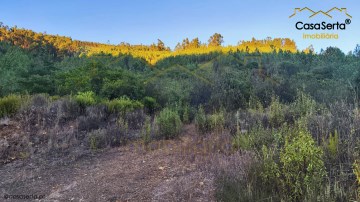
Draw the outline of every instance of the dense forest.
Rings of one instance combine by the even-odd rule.
[[[55,127],[76,121],[79,128],[74,138],[80,143],[85,138],[89,149],[120,146],[134,139],[140,139],[146,144],[159,139],[172,139],[178,136],[183,125],[194,124],[200,137],[208,134],[227,133],[231,136],[231,152],[251,152],[255,160],[245,174],[245,179],[237,172],[217,172],[216,198],[220,201],[255,201],[267,198],[276,201],[355,201],[360,199],[360,111],[359,107],[360,91],[360,46],[356,46],[354,51],[346,54],[336,47],[329,47],[316,54],[311,47],[302,51],[298,50],[294,41],[287,39],[273,39],[242,41],[236,46],[222,46],[223,37],[216,32],[205,44],[197,38],[190,40],[186,38],[172,50],[161,41],[150,45],[132,45],[125,43],[114,45],[79,41],[66,37],[37,33],[27,29],[11,28],[0,24],[0,98],[0,117],[10,117],[24,124],[23,126],[36,125],[37,129],[29,129],[29,139],[44,130],[53,131]],[[43,144],[48,146],[48,138],[33,144],[1,148],[1,161],[5,164],[17,159],[43,152],[35,148]],[[140,131],[138,135],[131,135],[131,130]],[[57,118],[51,118],[56,108]],[[65,148],[52,143],[53,148]],[[44,117],[44,121],[38,123],[39,117]],[[81,145],[72,141],[71,146]]]

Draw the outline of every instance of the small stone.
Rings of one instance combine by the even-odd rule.
[[[160,166],[159,169],[161,170],[165,170],[163,169],[165,168]]]
[[[204,184],[204,182],[200,182],[200,186],[203,186]]]

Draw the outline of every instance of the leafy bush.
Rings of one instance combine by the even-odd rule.
[[[287,197],[292,201],[298,201],[304,200],[306,196],[315,196],[319,194],[321,186],[322,186],[323,178],[326,174],[324,163],[322,159],[323,157],[323,153],[320,147],[316,146],[315,142],[311,136],[307,131],[303,129],[299,129],[298,135],[290,141],[286,141],[284,149],[280,154],[280,160],[281,166],[280,170],[282,174],[281,182],[282,186],[282,190]]]
[[[8,96],[1,98],[0,99],[0,118],[5,116],[9,116],[14,114],[20,109],[22,101],[20,100],[22,100],[21,96],[15,95],[8,95]]]
[[[75,97],[76,102],[82,107],[90,106],[95,104],[96,102],[95,93],[91,91],[86,91],[88,92],[78,92],[78,93]]]
[[[207,122],[207,118],[204,110],[202,106],[200,104],[198,111],[195,116],[195,123],[196,129],[199,134],[205,134],[208,130]]]
[[[269,106],[270,124],[274,127],[279,127],[285,121],[284,108],[285,106],[280,103],[279,98],[272,98],[272,101],[270,106]]]
[[[260,151],[262,149],[263,145],[267,145],[266,146],[270,145],[274,142],[274,138],[272,133],[270,132],[272,131],[267,130],[261,125],[257,125],[255,126],[245,133],[240,133],[242,132],[238,131],[232,142],[233,147],[237,149],[250,150]]]
[[[190,110],[189,105],[185,105],[183,108],[182,118],[182,122],[186,124],[190,123]]]
[[[148,113],[153,114],[158,105],[155,98],[151,97],[147,97],[149,96],[143,98],[143,102],[144,106]]]
[[[164,108],[160,113],[158,117],[157,118],[157,122],[159,129],[158,134],[159,132],[159,136],[167,139],[172,138],[173,138],[179,135],[181,130],[181,125],[182,125],[180,117],[177,111],[174,110],[169,108]]]
[[[336,160],[338,156],[339,142],[339,137],[337,132],[335,129],[334,135],[330,134],[327,144],[325,146],[325,150],[327,153],[329,157],[332,161],[334,161]]]
[[[295,101],[291,106],[296,117],[305,117],[315,113],[316,109],[316,102],[308,95],[300,91],[298,91],[298,94]]]
[[[268,190],[264,192],[280,194],[269,195],[268,197],[276,197],[285,201],[319,200],[319,196],[323,197],[324,191],[324,178],[326,174],[325,166],[323,160],[323,153],[321,149],[315,142],[309,132],[305,129],[298,127],[291,128],[285,125],[277,130],[271,131],[259,126],[253,128],[248,132],[244,134],[238,132],[233,141],[233,146],[236,148],[255,151],[258,155],[259,162],[257,176],[252,176],[248,185],[259,187],[251,189],[252,194],[256,194],[261,190]],[[258,176],[261,176],[261,183],[257,184]],[[269,191],[267,187],[272,187]]]
[[[128,112],[143,108],[143,104],[141,102],[134,100],[132,100],[126,97],[123,97],[108,101],[106,104],[108,108],[111,112],[118,113],[122,113],[120,114],[124,115]]]
[[[208,122],[209,130],[213,131],[220,132],[224,129],[225,122],[225,118],[224,111],[219,111],[221,112],[216,112],[208,117]]]

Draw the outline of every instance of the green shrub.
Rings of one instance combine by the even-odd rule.
[[[134,111],[134,110],[143,108],[144,105],[140,102],[135,100],[132,100],[126,97],[122,97],[112,100],[108,101],[106,104],[108,108],[111,112],[125,114],[128,112]]]
[[[149,112],[147,113],[153,114],[155,111],[158,105],[155,98],[151,97],[145,97],[143,98],[143,102],[145,109]]]
[[[159,136],[167,139],[172,138],[173,138],[179,135],[181,130],[181,125],[182,125],[180,117],[177,111],[174,110],[169,108],[164,108],[160,113],[156,120],[159,128],[158,134]]]
[[[304,200],[308,196],[314,196],[318,195],[322,186],[323,178],[326,174],[325,168],[323,160],[323,153],[320,147],[316,146],[315,142],[311,136],[307,131],[303,129],[299,129],[298,135],[294,137],[291,141],[286,141],[283,151],[280,154],[280,158],[282,178],[281,177],[282,190],[285,196],[288,196],[288,199],[292,201],[300,201]]]
[[[148,145],[146,144],[150,143],[151,139],[151,128],[150,117],[146,117],[144,125],[142,130],[141,133],[142,138],[145,145]]]
[[[296,117],[306,117],[311,115],[315,113],[316,111],[316,104],[315,100],[312,99],[311,96],[308,95],[300,91],[298,91],[298,94],[295,101],[292,105],[291,107]]]
[[[254,143],[252,136],[251,136],[247,134],[242,134],[238,133],[233,139],[232,144],[233,148],[237,149],[250,150],[251,150],[253,146],[253,141]]]
[[[276,127],[282,126],[280,125],[283,124],[285,120],[284,108],[285,106],[280,103],[279,98],[274,98],[273,96],[271,104],[269,107],[269,111],[270,121],[271,126]]]
[[[82,107],[90,106],[95,104],[96,102],[95,93],[91,91],[86,91],[88,92],[78,92],[78,93],[75,97],[76,102]]]
[[[331,133],[330,135],[327,143],[325,143],[325,150],[327,153],[329,157],[332,161],[334,161],[336,160],[338,156],[338,152],[339,142],[338,131],[337,133],[336,129],[333,135]]]
[[[183,108],[182,118],[182,122],[186,124],[190,123],[190,117],[189,113],[190,109],[189,110],[189,105],[185,105]]]
[[[208,126],[210,131],[212,131],[221,132],[224,128],[225,122],[225,118],[224,111],[220,110],[222,111],[216,112],[208,117]]]
[[[360,187],[360,162],[356,160],[355,161],[353,167],[354,167],[353,169],[355,176],[356,174],[357,183]]]
[[[263,145],[269,146],[270,145],[274,142],[274,137],[270,130],[266,130],[263,126],[259,125],[255,126],[245,133],[242,133],[238,130],[236,136],[232,139],[232,144],[235,149],[252,150],[259,151],[262,149]]]
[[[260,175],[263,182],[265,186],[269,186],[274,188],[276,187],[280,187],[280,179],[279,181],[280,175],[280,170],[277,158],[279,156],[279,152],[276,149],[263,145],[261,152],[261,158],[262,162]]]
[[[207,118],[204,110],[202,106],[200,105],[197,112],[195,116],[195,123],[196,129],[199,134],[205,134],[208,130],[207,122]]]
[[[19,110],[21,106],[22,100],[21,96],[15,95],[8,95],[8,96],[1,98],[0,99],[0,118],[5,116],[9,116],[14,114]]]
[[[282,127],[280,130],[274,131],[267,130],[260,126],[252,128],[249,132],[243,134],[239,133],[233,138],[233,147],[248,150],[253,150],[258,154],[259,164],[259,175],[261,178],[261,185],[257,183],[258,188],[252,188],[251,192],[257,193],[262,189],[268,189],[265,187],[272,187],[269,193],[279,193],[279,197],[285,201],[297,201],[312,200],[318,198],[324,191],[323,187],[324,178],[326,174],[323,158],[323,153],[320,147],[318,147],[309,132],[305,129]],[[255,181],[258,180],[256,176],[249,180],[249,185]],[[281,139],[286,139],[283,144]]]

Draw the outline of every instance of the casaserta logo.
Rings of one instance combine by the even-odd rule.
[[[297,25],[295,25],[298,30],[344,30],[346,29],[346,25],[351,24],[351,20],[350,19],[346,19],[344,23],[338,23],[340,22],[334,23],[329,23],[325,22],[317,23],[304,23],[300,21],[295,24]]]
[[[326,30],[331,31],[342,30],[346,30],[348,25],[351,24],[351,19],[352,17],[348,12],[347,8],[342,8],[334,7],[325,12],[324,10],[315,11],[307,7],[303,7],[305,8],[295,8],[293,14],[289,16],[289,18],[293,18],[301,13],[308,14],[309,14],[308,18],[313,19],[315,19],[315,17],[323,17],[333,19],[333,16],[339,15],[339,13],[344,15],[346,19],[344,21],[330,22],[324,21],[316,22],[307,22],[299,21],[295,23],[295,26],[297,30]]]

